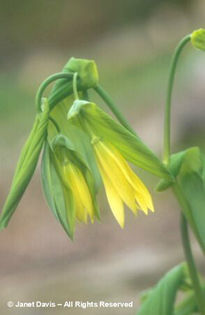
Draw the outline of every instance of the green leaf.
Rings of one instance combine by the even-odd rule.
[[[198,308],[196,299],[195,294],[196,293],[192,290],[190,290],[183,300],[179,303],[176,305],[174,315],[189,315],[197,313],[199,311]],[[205,286],[203,283],[202,288],[202,290],[205,298]]]
[[[71,96],[68,96],[59,102],[58,102],[56,106],[51,110],[50,115],[56,122],[60,127],[61,133],[66,134],[67,130],[68,121],[67,120],[67,114],[74,100],[73,95],[69,95]],[[49,123],[48,134],[49,139],[56,135],[57,133],[55,127],[52,123]]]
[[[114,144],[115,146],[127,160],[136,165],[160,177],[171,179],[171,176],[165,166],[161,162],[147,146],[141,141],[139,137],[132,134],[125,128],[118,123],[114,121],[111,117],[99,108],[96,104],[87,102],[77,101],[70,110],[68,116],[69,120],[73,121],[74,124],[79,124],[78,120],[78,116],[80,116],[80,122],[82,125],[84,120],[85,129],[96,136]]]
[[[182,191],[188,203],[189,207],[189,217],[185,214],[198,240],[203,250],[205,251],[205,191],[203,181],[200,175],[194,171],[192,172],[184,173],[179,176],[179,184]]]
[[[191,291],[182,302],[179,303],[176,307],[174,313],[174,315],[190,315],[197,311],[197,305],[195,297],[195,293],[192,291]]]
[[[157,192],[161,192],[164,191],[169,188],[173,185],[174,181],[172,180],[161,179],[157,185],[155,189]]]
[[[72,196],[71,191],[63,186],[62,182],[57,173],[51,155],[51,151],[49,147],[48,143],[45,144],[44,151],[42,161],[41,170],[41,174],[43,189],[48,205],[56,217],[63,227],[68,236],[73,240],[73,236],[75,228],[75,215]]]
[[[49,101],[49,105],[50,109],[54,109],[56,105],[63,101],[64,99],[73,95],[73,86],[72,81],[67,80],[63,79],[59,80],[58,80],[56,84],[60,81],[61,81],[59,85],[60,86],[54,86],[54,89],[51,93],[48,98]]]
[[[202,164],[202,168],[201,175],[204,186],[205,189],[205,155],[203,154],[201,154]]]
[[[182,264],[177,266],[167,273],[159,282],[153,289],[151,289],[147,297],[144,302],[141,306],[137,314],[138,315],[154,315],[152,314],[161,315],[173,315],[175,301],[177,292],[183,282],[185,275],[185,271],[186,265]]]
[[[0,229],[6,227],[18,204],[30,181],[32,177],[35,170],[42,147],[46,136],[46,132],[48,121],[48,106],[44,112],[37,114],[33,127],[29,136],[21,152],[19,159],[13,179],[11,187],[3,208],[2,212],[0,216]]]
[[[187,149],[184,154],[180,169],[179,174],[185,174],[189,172],[196,172],[200,173],[202,169],[202,158],[200,150],[198,147],[192,147],[188,149]]]
[[[183,210],[185,215],[203,250],[205,250],[205,227],[204,229],[205,221],[205,188],[203,175],[204,171],[204,166],[203,162],[202,155],[198,147],[194,147],[186,150],[175,155],[175,164],[173,164],[173,157],[171,160],[171,172],[175,171],[175,175],[177,179],[177,189],[180,190],[180,194],[178,194],[175,185],[174,189],[180,201],[183,206]],[[175,165],[175,168],[172,166]]]
[[[197,172],[201,167],[201,155],[200,151],[198,147],[193,147],[188,149],[171,155],[169,168],[170,172],[175,178],[178,176],[179,172],[185,172],[189,170],[194,170],[194,168]],[[165,190],[172,186],[173,185],[175,181],[171,180],[163,179],[161,179],[156,187],[156,191],[160,192]]]

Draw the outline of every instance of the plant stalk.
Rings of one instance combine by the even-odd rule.
[[[98,84],[94,89],[104,101],[116,117],[121,124],[128,130],[133,134],[136,135],[136,133],[132,127],[130,125],[123,115],[114,103],[112,99],[107,92],[103,89],[101,85]]]
[[[201,315],[205,315],[205,305],[204,301],[203,294],[200,284],[197,271],[195,264],[193,255],[191,249],[190,241],[189,237],[187,224],[187,220],[184,215],[184,213],[187,213],[186,202],[183,195],[176,182],[173,188],[174,193],[180,205],[183,210],[181,213],[181,223],[180,227],[181,231],[182,243],[192,283],[195,294],[197,304]],[[170,163],[170,157],[171,149],[170,145],[171,127],[171,107],[172,93],[173,89],[177,63],[184,47],[191,39],[191,35],[189,34],[182,39],[177,46],[173,55],[171,63],[168,82],[166,102],[165,105],[164,132],[163,155],[163,160],[164,164],[168,167]]]
[[[164,142],[163,149],[164,147],[163,156],[163,160],[164,164],[168,166],[169,165],[170,153],[170,139],[171,119],[171,102],[172,94],[174,83],[175,76],[177,63],[179,59],[181,53],[185,45],[190,41],[191,37],[190,33],[182,39],[177,46],[173,55],[170,68],[168,83],[167,90],[167,94],[165,108],[164,129]]]
[[[181,213],[181,225],[180,223],[181,229],[181,235],[184,252],[188,266],[191,279],[195,294],[195,296],[199,310],[201,314],[201,315],[205,315],[205,303],[203,295],[202,287],[201,287],[197,271],[192,252],[191,248],[189,235],[188,230],[187,221],[183,213]]]
[[[41,100],[44,92],[48,85],[54,81],[59,79],[63,79],[72,80],[73,76],[73,74],[69,73],[61,72],[59,73],[53,74],[43,81],[38,89],[36,96],[36,101],[37,111],[40,112],[41,112]]]

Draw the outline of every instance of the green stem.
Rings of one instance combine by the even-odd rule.
[[[188,216],[189,214],[186,201],[184,198],[183,194],[177,184],[173,185],[173,190],[177,199],[183,210],[181,217],[181,230],[182,242],[187,263],[194,290],[197,303],[201,315],[205,315],[205,305],[203,299],[203,295],[199,280],[197,271],[191,249],[190,241],[188,233],[187,220],[184,215],[183,212]],[[191,39],[191,35],[189,34],[182,39],[177,46],[173,55],[170,70],[168,82],[166,102],[165,105],[164,133],[163,161],[166,166],[169,166],[171,149],[170,148],[170,140],[171,118],[171,102],[175,76],[176,72],[177,63],[184,47]]]
[[[204,248],[204,247],[201,241],[201,238],[195,224],[193,224],[194,220],[193,214],[189,204],[183,193],[183,192],[177,181],[176,180],[172,188],[177,200],[178,200],[179,204],[183,210],[183,214],[185,215],[186,219],[191,227],[202,249]]]
[[[110,109],[116,117],[121,124],[133,134],[136,135],[136,133],[133,128],[132,128],[128,122],[124,117],[117,107],[114,103],[113,101],[107,92],[98,84],[94,89],[105,102]]]
[[[181,232],[182,242],[184,250],[184,252],[188,266],[190,275],[192,282],[198,307],[201,314],[201,315],[205,315],[205,305],[202,288],[201,287],[198,275],[193,256],[191,248],[188,230],[187,221],[182,212],[181,215]]]
[[[186,36],[181,40],[176,48],[172,58],[172,60],[169,75],[167,91],[167,95],[165,107],[164,129],[164,145],[163,160],[166,165],[169,165],[170,153],[170,131],[171,125],[170,127],[171,115],[171,100],[174,81],[176,70],[177,63],[180,55],[185,45],[190,41],[191,37],[190,33],[189,35]]]
[[[40,112],[41,110],[41,100],[44,92],[48,85],[54,81],[60,79],[64,78],[65,79],[71,80],[73,78],[73,74],[69,73],[60,72],[62,73],[57,73],[50,76],[45,80],[43,81],[38,90],[36,96],[36,101],[37,111]]]

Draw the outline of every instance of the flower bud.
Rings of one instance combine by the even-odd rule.
[[[96,86],[99,80],[98,72],[96,64],[94,60],[80,59],[72,57],[65,66],[65,69],[71,72],[77,72],[80,79],[80,82],[84,89],[85,88],[92,88]]]
[[[201,29],[203,28],[196,30],[192,32],[191,37],[191,41],[193,46],[198,49],[205,51],[205,29]]]

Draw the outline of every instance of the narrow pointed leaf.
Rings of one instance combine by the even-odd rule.
[[[147,297],[136,315],[151,315],[155,314],[160,315],[173,315],[175,301],[177,292],[181,285],[183,281],[185,274],[185,270],[184,272],[185,265],[181,265],[177,266],[167,273],[159,282],[153,289],[151,289]]]
[[[16,169],[13,179],[11,187],[3,208],[2,212],[0,216],[0,229],[6,227],[19,202],[31,179],[35,170],[38,160],[47,132],[46,132],[48,121],[48,108],[46,108],[44,112],[37,114],[33,127],[29,136],[22,150]]]
[[[169,169],[171,174],[176,178],[181,171],[185,172],[190,169],[195,169],[197,172],[201,167],[201,156],[200,151],[198,147],[192,147],[186,150],[182,151],[181,151],[171,155]],[[156,188],[156,191],[160,192],[165,190],[167,189],[173,185],[175,181],[167,179],[161,179],[158,184]],[[183,163],[183,169],[181,168]]]
[[[187,296],[180,304],[176,306],[174,313],[174,315],[190,315],[198,311],[195,295],[195,294],[192,290]]]
[[[185,215],[203,250],[205,251],[205,230],[204,226],[205,218],[205,189],[203,177],[204,167],[203,163],[203,159],[200,151],[198,147],[194,147],[186,150],[182,152],[180,161],[179,159],[176,175],[180,191],[183,196],[183,200],[180,202],[185,202],[185,206],[183,209]]]
[[[174,315],[191,315],[196,313],[196,315],[198,311],[199,312],[196,299],[195,292],[192,290],[190,290],[183,300],[179,303],[177,304],[175,308]],[[204,295],[204,299],[205,297],[205,284],[203,284],[202,287],[202,291]]]
[[[188,203],[189,207],[190,215],[187,217],[190,224],[201,246],[205,253],[205,190],[201,176],[197,173],[195,172],[188,172],[188,173],[181,175],[179,179],[180,186],[183,193]]]

